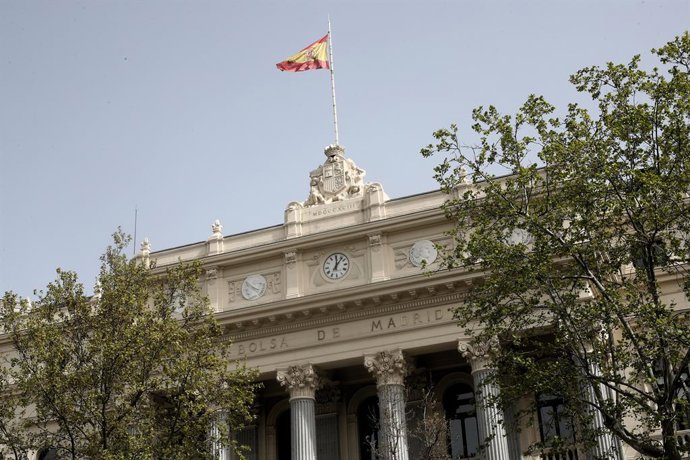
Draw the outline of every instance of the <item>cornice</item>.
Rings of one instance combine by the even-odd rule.
[[[447,221],[443,212],[440,208],[433,208],[402,215],[324,231],[292,238],[284,238],[278,241],[261,244],[255,246],[194,258],[206,266],[219,266],[254,262],[258,259],[273,257],[287,251],[304,250],[340,243],[354,238],[366,238],[367,233],[384,232],[391,229],[404,230]],[[154,273],[162,273],[168,265],[159,265],[154,269]],[[167,251],[161,251],[150,255],[151,260],[155,260],[157,255],[162,257]],[[200,247],[206,243],[199,243]]]

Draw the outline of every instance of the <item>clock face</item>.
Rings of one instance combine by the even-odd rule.
[[[341,253],[333,253],[326,258],[323,265],[323,271],[325,276],[330,279],[335,280],[343,278],[349,272],[349,260],[347,256]]]
[[[259,274],[247,276],[242,284],[241,290],[243,297],[247,300],[255,300],[259,298],[264,295],[266,288],[267,281],[263,276]]]

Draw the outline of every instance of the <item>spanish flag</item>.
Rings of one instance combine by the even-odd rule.
[[[330,69],[327,53],[328,34],[308,46],[302,50],[286,59],[286,60],[276,64],[277,68],[282,71],[296,72],[315,69]]]

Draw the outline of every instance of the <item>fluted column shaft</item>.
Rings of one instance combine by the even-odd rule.
[[[290,394],[291,440],[291,460],[316,460],[316,432],[315,409],[315,392],[320,384],[320,380],[310,364],[299,366],[293,366],[285,370],[278,371],[277,379],[281,385],[288,389]]]
[[[292,460],[316,460],[316,451],[315,400],[312,398],[299,397],[290,399],[291,423],[291,456]]]
[[[606,458],[612,454],[613,460],[622,460],[622,450],[617,438],[605,427],[603,417],[600,411],[595,408],[590,409],[592,428],[596,434],[595,443],[590,450],[589,455],[589,459]],[[597,401],[594,389],[591,384],[586,384],[585,393],[589,402],[596,405]],[[591,375],[599,375],[599,367],[594,363],[590,363],[589,366]],[[608,395],[608,390],[604,385],[599,385],[599,389],[602,395]]]
[[[230,449],[227,442],[223,442],[221,437],[228,435],[221,429],[221,425],[227,424],[227,418],[225,413],[220,413],[217,419],[212,424],[210,432],[210,438],[212,442],[212,451],[214,460],[225,460],[229,459]]]
[[[404,378],[408,372],[408,368],[401,350],[386,351],[365,357],[365,366],[375,376],[377,383],[377,392],[379,400],[379,417],[380,427],[379,431],[380,439],[377,448],[379,458],[383,460],[408,460],[408,447],[405,408],[406,404],[405,397]]]
[[[459,343],[459,351],[469,360],[474,383],[478,429],[478,435],[481,446],[479,457],[486,460],[510,460],[510,451],[504,423],[504,416],[500,408],[490,402],[498,397],[500,393],[498,385],[486,379],[493,373],[484,353],[479,354],[469,345],[465,343]]]
[[[472,374],[476,391],[478,431],[480,441],[483,445],[481,456],[487,460],[509,460],[509,450],[507,438],[503,421],[503,416],[502,411],[495,405],[485,401],[499,397],[500,390],[496,384],[486,382],[486,378],[490,375],[491,370],[484,368],[475,371],[473,366]]]

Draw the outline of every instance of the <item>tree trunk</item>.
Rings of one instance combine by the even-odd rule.
[[[664,455],[664,459],[673,460],[681,460],[682,457],[678,449],[678,445],[675,433],[675,423],[671,420],[666,420],[662,421],[662,435]]]

